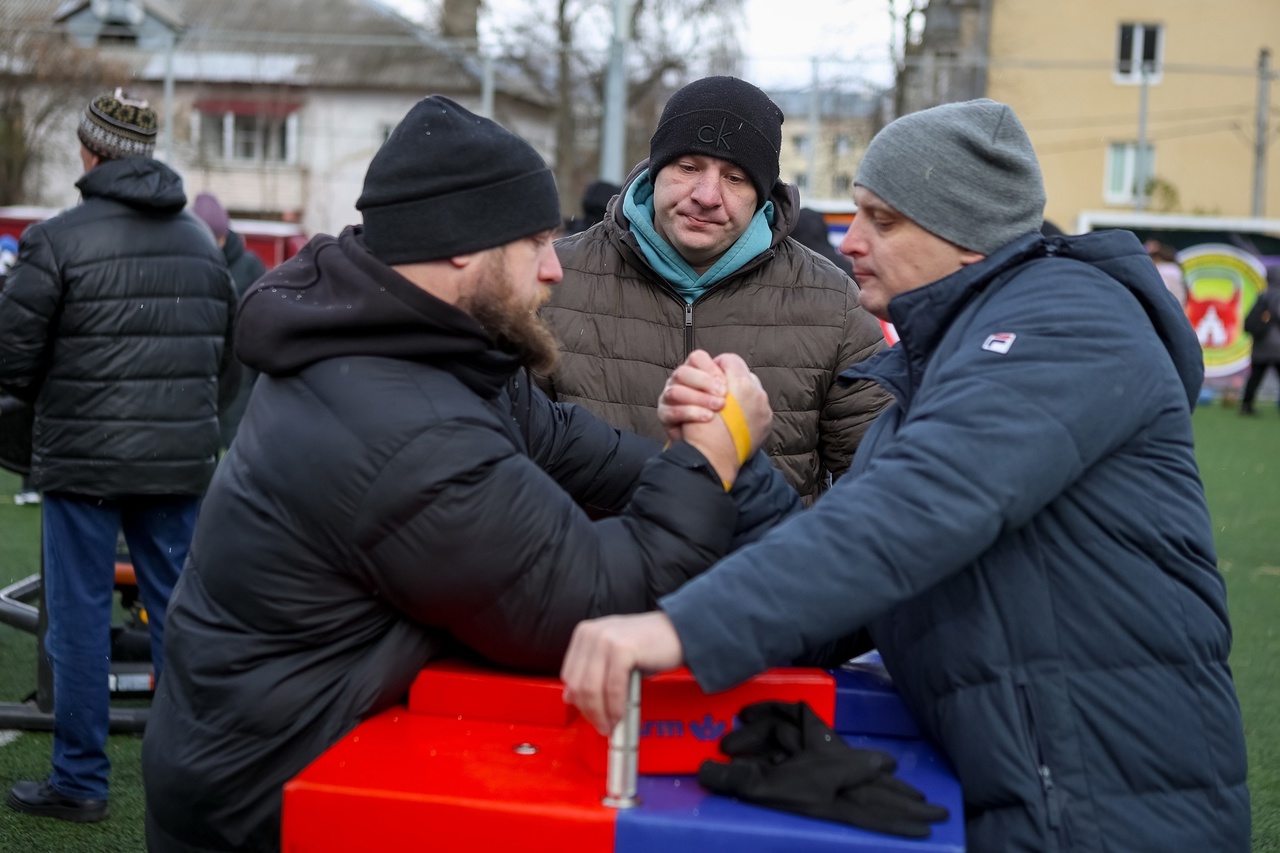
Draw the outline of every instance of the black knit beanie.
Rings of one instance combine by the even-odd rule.
[[[475,115],[446,97],[429,96],[415,105],[389,136],[370,164],[356,208],[363,212],[365,244],[375,256],[388,265],[434,260],[488,249],[560,226],[560,208],[554,177],[539,154],[527,142],[491,120]]]
[[[113,92],[97,96],[87,105],[77,129],[78,138],[87,149],[105,161],[137,156],[149,157],[153,155],[158,125],[156,113],[145,99],[134,97],[117,87]]]
[[[742,80],[725,75],[696,80],[673,94],[664,108],[658,126],[651,139],[649,173],[655,180],[659,171],[678,157],[689,154],[708,155],[734,163],[746,172],[757,190],[757,207],[764,204],[778,179],[783,112],[761,89]]]

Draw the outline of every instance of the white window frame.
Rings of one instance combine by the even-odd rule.
[[[250,157],[236,157],[236,112],[229,111],[218,114],[199,113],[199,115],[207,115],[221,126],[221,140],[216,159],[220,162],[228,164],[248,164],[286,166],[297,166],[299,149],[299,119],[297,111],[290,112],[281,122],[281,132],[283,136],[283,159],[265,159],[261,137],[256,140],[254,154]],[[201,140],[197,130],[193,135],[198,145]],[[239,115],[260,118],[257,114],[244,113]],[[193,115],[193,128],[201,121]]]
[[[1147,33],[1153,29],[1156,34],[1155,57],[1147,74],[1147,85],[1159,84],[1162,80],[1164,57],[1165,29],[1163,24],[1150,22],[1142,23],[1130,21],[1121,21],[1116,30],[1115,57],[1113,69],[1113,82],[1122,85],[1140,85],[1142,81],[1143,48]],[[1122,71],[1120,66],[1122,61],[1121,51],[1123,40],[1123,31],[1125,27],[1133,27],[1133,36],[1128,71]]]
[[[1137,197],[1137,142],[1113,142],[1108,145],[1104,175],[1103,197],[1107,204],[1132,204]],[[1155,175],[1155,147],[1149,141],[1146,145],[1147,170],[1144,176],[1149,182]],[[1123,186],[1123,190],[1115,190],[1113,179],[1116,169],[1120,169]]]

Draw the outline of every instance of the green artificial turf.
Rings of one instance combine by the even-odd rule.
[[[1280,413],[1273,404],[1259,405],[1259,415],[1245,418],[1222,406],[1207,406],[1196,413],[1197,453],[1213,520],[1220,567],[1226,579],[1234,638],[1231,662],[1242,707],[1249,755],[1249,778],[1253,810],[1254,853],[1280,853]]]
[[[1243,710],[1249,754],[1255,853],[1280,853],[1280,500],[1280,413],[1269,403],[1253,418],[1245,418],[1220,405],[1203,406],[1195,415],[1198,455],[1213,520],[1221,568],[1227,583],[1235,640],[1231,659]],[[108,746],[112,764],[110,819],[98,825],[75,826],[52,820],[28,818],[0,806],[0,850],[27,853],[112,853],[144,850],[139,736],[113,735]],[[17,478],[0,471],[0,586],[38,571],[39,508],[14,506],[11,498],[18,486]],[[34,638],[0,624],[0,701],[19,701],[35,690]],[[48,773],[50,735],[25,732],[0,747],[0,792],[19,779],[41,778]]]

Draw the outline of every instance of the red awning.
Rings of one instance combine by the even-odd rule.
[[[216,114],[233,113],[239,115],[251,115],[273,117],[286,117],[301,108],[301,102],[291,101],[260,101],[224,98],[197,99],[194,108],[203,113]]]

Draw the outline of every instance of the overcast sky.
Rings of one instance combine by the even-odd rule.
[[[891,81],[888,51],[890,23],[887,0],[745,0],[746,11],[742,42],[748,65],[744,76],[764,88],[808,85],[812,75],[812,57],[820,58],[820,74],[824,80],[850,81],[864,79],[885,86]],[[420,18],[426,5],[424,0],[381,0],[411,18]],[[504,8],[527,9],[530,5],[544,3],[551,9],[551,0],[484,0],[487,6],[501,13]]]

